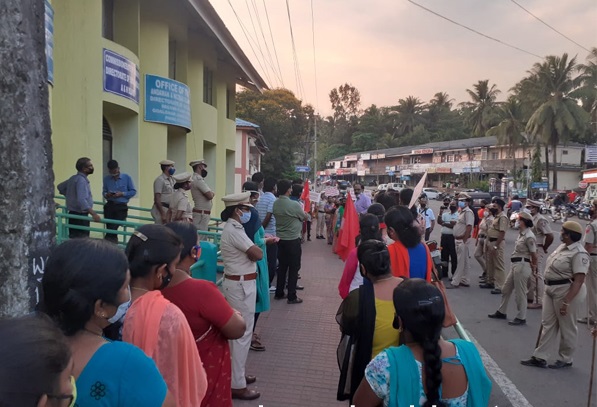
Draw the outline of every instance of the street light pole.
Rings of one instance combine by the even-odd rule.
[[[318,160],[317,153],[317,114],[314,114],[314,147],[313,168],[313,173],[314,175],[313,184],[316,185],[317,179],[317,158]]]

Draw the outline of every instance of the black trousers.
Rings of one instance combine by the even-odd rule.
[[[276,274],[278,259],[278,246],[276,242],[272,244],[266,244],[266,251],[268,263],[268,268],[269,280],[270,286]]]
[[[298,272],[301,266],[301,257],[302,255],[301,240],[302,239],[298,238],[293,240],[280,240],[278,243],[278,260],[279,264],[277,274],[276,297],[281,297],[284,295],[284,291],[287,275],[288,273],[288,300],[294,300],[297,298],[296,291],[296,287],[298,279]]]
[[[106,219],[110,219],[122,221],[126,220],[128,213],[128,205],[124,203],[116,203],[112,201],[108,201],[104,206],[104,216]],[[105,234],[105,239],[110,241],[117,242],[118,240],[118,235],[114,233],[109,233],[109,232]],[[106,228],[112,230],[117,230],[120,225],[110,224],[106,224]]]
[[[446,264],[442,277],[448,276],[448,268],[447,264],[451,261],[451,270],[453,274],[456,270],[457,266],[457,257],[456,253],[455,240],[453,235],[447,234],[442,234],[440,244],[442,248],[441,251],[441,257],[442,263]]]
[[[74,238],[82,238],[89,237],[90,233],[88,230],[83,230],[73,229],[69,228],[69,238],[73,239]],[[68,225],[78,226],[82,226],[89,227],[90,225],[90,220],[84,220],[74,219],[68,218]],[[85,216],[89,215],[85,212],[69,211],[68,213],[74,215]]]
[[[431,230],[431,228],[426,228],[425,233],[425,241],[428,241],[430,236]]]

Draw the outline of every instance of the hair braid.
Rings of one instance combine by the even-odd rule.
[[[425,338],[422,342],[425,374],[426,394],[427,400],[422,407],[443,407],[446,405],[440,399],[439,391],[442,381],[442,377],[441,370],[442,366],[441,353],[441,349],[438,343],[441,331],[433,332],[433,336]]]

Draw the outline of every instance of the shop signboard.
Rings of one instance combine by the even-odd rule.
[[[53,38],[54,30],[54,11],[49,1],[47,0],[45,2],[45,51],[47,66],[47,79],[50,84],[53,84],[54,80],[54,62],[53,58],[54,36]]]
[[[110,93],[126,98],[139,105],[139,82],[140,78],[139,69],[136,63],[121,55],[108,49],[103,49],[103,91]]]
[[[371,157],[370,153],[363,153],[363,155],[362,153],[360,157],[361,159],[362,160],[370,160],[371,158]]]
[[[310,171],[310,167],[308,166],[295,166],[295,171],[298,172],[305,172],[305,173]]]
[[[437,167],[436,172],[438,173],[442,173],[446,174],[447,173],[451,173],[451,168],[447,167]]]
[[[160,123],[179,126],[191,131],[190,89],[186,84],[168,78],[147,74],[145,77],[145,110],[144,121]]]
[[[531,188],[536,189],[547,189],[548,187],[548,182],[532,182],[531,184]]]

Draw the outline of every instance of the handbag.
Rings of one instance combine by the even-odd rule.
[[[340,374],[337,392],[337,400],[342,401],[349,400],[351,396],[351,381],[356,347],[355,338],[350,335],[343,335],[337,349],[337,357]]]
[[[442,326],[445,328],[450,327],[456,325],[458,321],[456,317],[449,304],[446,294],[446,289],[444,283],[439,279],[435,265],[432,268],[432,275],[433,277],[431,283],[433,285],[440,291],[443,298],[445,309],[445,315],[444,320]]]

